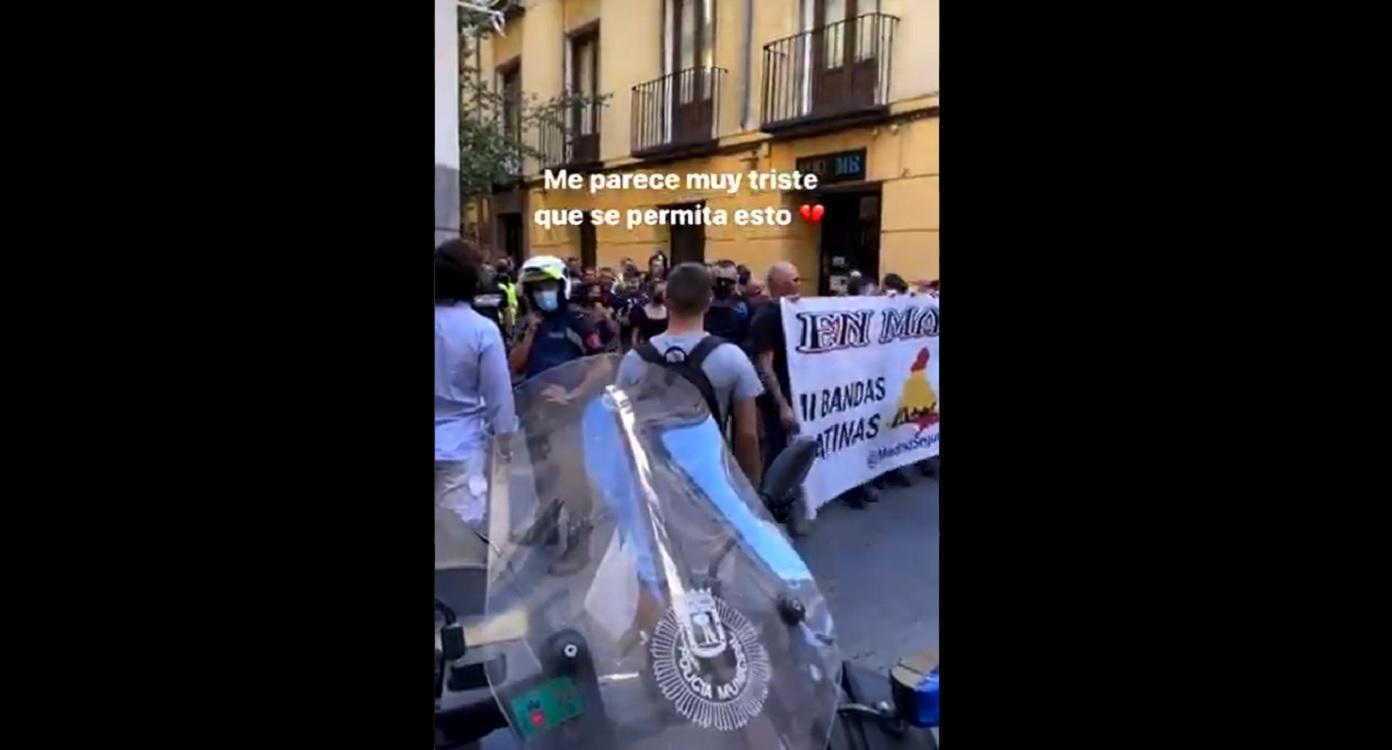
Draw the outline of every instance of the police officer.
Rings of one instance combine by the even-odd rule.
[[[538,500],[549,507],[544,519],[524,537],[523,544],[537,544],[560,524],[562,507],[566,510],[567,548],[549,567],[551,575],[571,575],[589,566],[588,542],[593,526],[591,517],[594,505],[587,483],[572,481],[575,476],[583,476],[584,466],[578,463],[587,447],[578,431],[579,418],[559,417],[566,409],[582,407],[588,396],[612,380],[612,371],[599,365],[575,371],[573,378],[566,370],[547,376],[548,386],[539,394],[551,404],[547,409],[522,409],[528,451],[533,463]],[[552,256],[537,256],[522,265],[519,280],[524,304],[529,308],[521,338],[508,357],[512,373],[530,378],[585,356],[604,351],[598,331],[578,306],[569,305],[572,282],[564,262]],[[565,450],[550,450],[553,441]],[[556,424],[565,425],[558,433],[552,426]],[[576,382],[583,371],[585,380]]]
[[[566,265],[560,259],[549,256],[536,256],[523,264],[519,279],[523,297],[529,310],[522,337],[510,355],[510,366],[514,374],[530,378],[548,369],[587,355],[603,352],[603,346],[597,331],[581,311],[569,305],[572,281],[567,275]]]
[[[504,305],[503,322],[505,341],[511,344],[511,334],[520,315],[518,304],[517,288],[512,275],[512,263],[510,258],[503,258],[496,261],[494,279],[504,298]]]

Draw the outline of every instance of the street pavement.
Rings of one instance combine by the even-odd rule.
[[[939,650],[939,483],[910,468],[903,472],[913,483],[911,487],[880,490],[880,501],[857,511],[836,500],[820,508],[808,535],[794,542],[827,598],[844,658],[884,673],[902,656],[927,648]]]

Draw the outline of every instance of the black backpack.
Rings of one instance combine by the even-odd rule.
[[[712,384],[702,368],[702,364],[708,355],[720,346],[728,342],[719,336],[707,335],[693,347],[689,353],[679,347],[670,347],[663,353],[659,353],[650,342],[646,342],[634,349],[645,362],[664,367],[677,373],[697,388],[705,400],[712,415],[723,432],[725,431],[725,416],[720,413],[719,402]],[[674,352],[682,356],[678,359],[668,359]]]

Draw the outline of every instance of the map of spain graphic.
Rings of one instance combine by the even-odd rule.
[[[937,422],[939,418],[936,395],[927,377],[926,367],[929,360],[929,351],[926,347],[921,349],[910,369],[910,375],[904,384],[892,427],[896,428],[908,424],[916,425],[918,434]]]

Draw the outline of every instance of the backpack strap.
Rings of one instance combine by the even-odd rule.
[[[721,345],[728,342],[724,339],[715,335],[708,335],[699,341],[686,356],[688,361],[695,367],[699,369],[708,355]]]
[[[644,342],[634,349],[643,360],[651,364],[664,365],[667,363],[662,354],[658,353],[655,347],[649,342]]]
[[[719,402],[712,384],[702,368],[704,361],[710,354],[721,346],[729,342],[720,336],[708,334],[686,355],[687,361],[693,374],[701,380],[696,385],[706,399],[709,408],[722,434],[728,434],[728,424],[732,415],[720,413]]]
[[[721,414],[718,400],[713,385],[700,366],[714,349],[726,342],[718,336],[707,335],[689,353],[679,347],[669,347],[666,353],[659,353],[649,341],[633,349],[644,361],[667,368],[676,372],[698,389],[706,402],[710,412],[724,433],[725,427],[725,415]],[[669,359],[667,355],[677,351],[683,355],[682,359]]]

